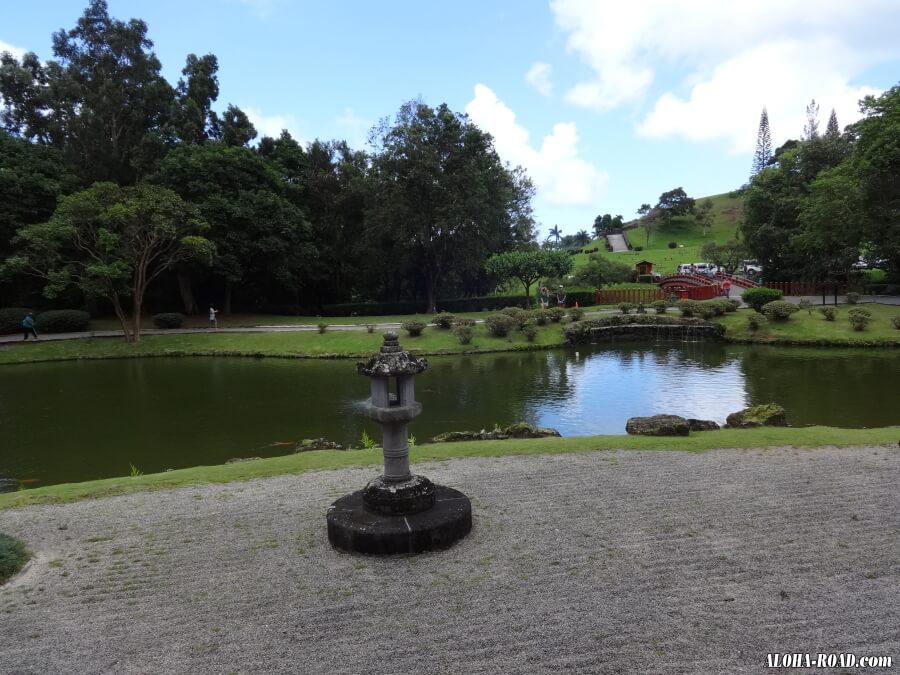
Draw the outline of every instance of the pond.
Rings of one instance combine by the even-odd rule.
[[[380,441],[379,427],[363,417],[360,407],[369,385],[350,361],[219,358],[153,358],[18,365],[0,367],[0,473],[25,481],[26,487],[126,475],[131,464],[147,473],[199,465],[219,464],[236,457],[271,456],[288,453],[298,439],[321,437],[347,444],[358,443],[363,430]],[[900,359],[895,351],[788,348],[716,344],[638,344],[456,357],[429,357],[429,369],[417,378],[417,396],[425,408],[409,429],[421,442],[445,431],[487,429],[521,420],[558,429],[564,435],[620,434],[630,416],[671,413],[723,422],[727,414],[752,404],[776,401],[786,408],[791,425],[819,424],[852,428],[900,425],[897,384],[900,379]]]

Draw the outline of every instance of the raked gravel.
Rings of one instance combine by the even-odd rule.
[[[328,471],[20,509],[0,511],[0,530],[24,539],[37,556],[26,571],[0,591],[0,672],[5,673],[685,673],[763,673],[767,652],[835,652],[893,656],[895,673],[900,659],[900,454],[894,446],[852,448],[721,450],[703,453],[622,451],[546,456],[466,459],[416,465],[419,472],[465,492],[473,501],[474,527],[469,537],[447,551],[414,557],[374,558],[336,553],[325,539],[325,511],[334,498],[361,487],[375,473],[371,468]]]

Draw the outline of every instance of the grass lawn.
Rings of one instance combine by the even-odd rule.
[[[18,572],[29,558],[29,554],[22,542],[0,532],[0,586]]]
[[[713,203],[712,224],[705,236],[692,217],[675,217],[669,226],[655,229],[648,243],[643,229],[639,228],[627,230],[628,237],[633,246],[643,246],[644,250],[615,253],[607,252],[603,241],[594,239],[586,248],[599,248],[598,254],[633,267],[635,263],[641,260],[648,260],[654,262],[654,270],[663,274],[670,274],[676,271],[678,264],[703,261],[699,249],[709,241],[724,242],[735,238],[742,207],[741,197],[731,197],[727,194],[708,197]],[[588,254],[579,254],[574,256],[576,268],[586,264],[588,260]],[[675,241],[680,247],[673,249],[668,249],[669,241]]]
[[[0,365],[43,361],[156,356],[176,356],[199,355],[307,357],[360,357],[376,353],[384,340],[379,332],[333,330],[322,334],[317,332],[217,333],[181,334],[144,336],[139,344],[126,344],[122,338],[88,338],[71,340],[18,343],[0,352]],[[420,337],[411,337],[401,330],[401,344],[411,352],[423,354],[473,353],[537,348],[564,344],[560,323],[551,323],[540,327],[534,341],[529,343],[522,333],[513,330],[507,338],[491,337],[483,325],[473,326],[474,336],[470,345],[461,345],[450,330],[428,327]]]
[[[838,305],[838,315],[834,322],[825,321],[814,304],[811,314],[803,310],[792,315],[787,322],[769,322],[756,332],[749,330],[747,318],[754,310],[744,309],[714,320],[727,326],[726,339],[738,341],[750,341],[759,343],[830,344],[845,346],[866,346],[884,344],[900,345],[900,331],[891,324],[891,317],[900,316],[900,306],[868,303],[857,305],[871,311],[874,318],[866,330],[859,332],[853,330],[848,320],[848,311],[853,305]]]
[[[659,450],[702,451],[720,448],[747,448],[785,446],[804,447],[874,445],[897,444],[898,428],[866,429],[843,429],[815,426],[802,428],[768,427],[736,430],[732,429],[695,433],[687,437],[656,437],[617,435],[429,444],[417,445],[410,450],[413,462],[470,457],[495,457],[513,455],[554,454],[603,450]],[[380,449],[339,451],[317,451],[223,465],[199,467],[145,475],[49,486],[0,495],[0,509],[43,503],[58,503],[105,496],[210,483],[219,483],[318,470],[381,465],[382,457]]]

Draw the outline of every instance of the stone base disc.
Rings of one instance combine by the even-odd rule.
[[[377,555],[412,554],[447,548],[469,533],[472,524],[470,500],[460,491],[435,484],[435,505],[430,509],[406,516],[391,516],[371,511],[365,508],[363,501],[363,491],[354,492],[339,499],[329,508],[327,515],[328,538],[333,547],[342,551]]]

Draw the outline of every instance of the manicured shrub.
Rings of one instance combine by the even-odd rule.
[[[762,307],[769,302],[782,300],[783,294],[782,290],[760,287],[758,288],[752,288],[745,291],[742,296],[743,302],[745,303],[757,312],[762,313]]]
[[[900,315],[898,315],[891,318],[891,321],[893,325],[896,329],[900,329]]]
[[[819,308],[819,312],[823,314],[823,318],[827,321],[835,321],[838,313],[837,307],[831,306],[824,306]]]
[[[677,248],[677,242],[675,241],[669,241],[667,245],[669,249],[673,249]]]
[[[667,301],[663,300],[656,300],[650,305],[654,311],[658,314],[662,314],[666,313],[668,305]]]
[[[521,328],[525,322],[531,319],[532,315],[530,311],[517,307],[507,307],[502,309],[500,313],[511,318],[515,324],[516,328]]]
[[[634,246],[633,249],[635,251],[641,251],[643,250],[643,246],[639,245],[638,246]]]
[[[541,308],[543,309],[534,310],[533,314],[534,320],[537,325],[542,326],[548,324],[552,320],[550,310]]]
[[[502,314],[494,314],[490,315],[485,318],[485,325],[490,335],[497,337],[506,337],[511,330],[515,327],[516,323],[512,317]]]
[[[408,335],[411,337],[416,337],[421,335],[426,327],[426,323],[419,321],[408,321],[401,324],[401,328],[407,331]]]
[[[858,303],[860,299],[860,294],[857,292],[848,292],[846,297],[847,299],[847,303],[854,305]]]
[[[854,331],[862,331],[872,322],[872,314],[870,310],[858,307],[848,311],[848,319]]]
[[[726,308],[726,312],[734,312],[738,310],[742,304],[741,300],[733,298],[728,298],[730,299],[725,300]]]
[[[696,313],[705,320],[709,320],[717,315],[717,307],[713,304],[709,302],[696,302]]]
[[[726,301],[721,299],[714,299],[700,303],[703,305],[707,305],[712,309],[714,316],[723,316],[728,309],[728,305]]]
[[[474,331],[472,325],[469,325],[460,323],[456,323],[452,329],[454,335],[460,343],[465,345],[470,343],[472,339]]]
[[[33,311],[27,308],[11,307],[0,309],[0,335],[18,333],[22,331],[22,321],[28,313]]]
[[[618,304],[618,308],[623,315],[629,314],[635,307],[634,303],[627,302],[623,302]]]
[[[755,332],[764,326],[766,322],[766,318],[761,314],[754,313],[747,316],[748,322],[748,327],[750,330]]]
[[[551,321],[555,323],[559,323],[565,315],[565,310],[560,307],[554,307],[548,309],[550,316]]]
[[[636,311],[637,314],[646,314],[647,310],[646,311],[646,306],[642,303],[638,303],[635,311]]]
[[[6,534],[0,533],[0,586],[14,575],[20,571],[29,557],[28,551],[22,542]]]
[[[463,326],[472,327],[475,325],[476,321],[473,319],[465,317],[459,317],[454,320],[454,326]]]
[[[153,323],[157,328],[164,329],[172,329],[181,328],[185,318],[183,314],[179,313],[161,313],[153,315],[152,319]]]
[[[451,329],[456,319],[456,318],[452,313],[446,312],[440,312],[432,318],[432,322],[442,329]]]
[[[36,325],[38,332],[52,333],[75,332],[85,331],[89,325],[90,319],[89,313],[81,310],[51,310],[38,315],[36,321]]]
[[[520,329],[523,334],[529,342],[533,342],[538,333],[538,329],[536,325],[532,322],[528,321]]]
[[[585,309],[578,307],[574,307],[569,310],[569,315],[572,321],[579,321],[584,318],[585,313]]]
[[[686,299],[677,301],[676,306],[681,313],[682,317],[692,317],[700,313],[700,303],[693,300]]]
[[[811,317],[812,311],[812,305],[809,300],[805,298],[801,298],[798,303],[798,307],[802,310],[806,310]]]
[[[800,308],[795,304],[785,301],[773,301],[763,306],[762,311],[768,320],[773,321],[787,321],[793,313],[797,312]]]

